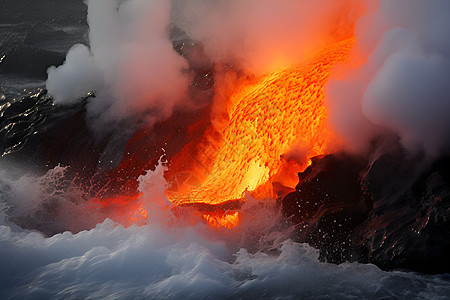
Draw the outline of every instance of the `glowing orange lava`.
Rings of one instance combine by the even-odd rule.
[[[222,214],[216,214],[212,213],[208,214],[204,214],[203,217],[210,226],[217,228],[222,228],[231,229],[237,227],[239,224],[239,213],[237,212],[232,212],[228,213],[229,212]]]
[[[325,125],[327,114],[324,104],[324,86],[329,77],[331,67],[336,63],[345,61],[354,42],[354,39],[348,39],[330,46],[313,54],[301,65],[280,70],[266,76],[257,84],[239,89],[230,100],[228,124],[222,133],[220,145],[215,152],[208,149],[198,155],[207,155],[211,162],[206,176],[198,186],[191,187],[186,191],[169,194],[169,199],[176,205],[188,203],[197,203],[218,204],[231,200],[240,199],[245,191],[254,191],[259,187],[273,179],[283,166],[282,156],[292,149],[293,145],[300,145],[305,157],[303,168],[307,163],[307,158],[323,154],[331,137]],[[218,219],[205,214],[205,218],[209,223],[214,222],[222,226]]]
[[[131,196],[122,195],[106,198],[94,198],[91,203],[94,205],[99,204],[101,208],[103,213],[113,220],[118,222],[124,226],[130,226],[134,224],[138,225],[142,225],[147,224],[148,210],[144,208],[140,200],[143,194],[139,193]]]
[[[326,128],[327,113],[324,104],[324,86],[329,78],[332,66],[346,60],[354,42],[353,38],[332,45],[313,54],[300,65],[279,70],[268,75],[258,81],[238,87],[228,102],[228,123],[219,134],[203,122],[201,126],[193,125],[186,134],[192,141],[179,151],[171,162],[180,171],[173,176],[171,184],[178,182],[178,177],[195,178],[187,184],[182,184],[173,189],[166,191],[167,198],[174,204],[173,208],[182,210],[186,207],[196,207],[205,222],[215,228],[234,228],[239,225],[240,212],[238,199],[242,198],[243,193],[249,192],[259,200],[273,195],[272,186],[295,185],[298,181],[296,175],[299,170],[292,168],[286,154],[294,148],[298,149],[296,168],[306,168],[310,163],[309,158],[323,154],[333,139],[332,133]],[[136,176],[132,175],[135,170],[138,175],[151,164],[138,154],[147,150],[148,145],[157,145],[158,140],[145,139],[150,133],[141,130],[130,143],[126,150],[128,154],[114,174],[118,179],[112,181],[124,187],[125,194],[110,198],[97,200],[102,206],[106,214],[123,225],[147,224],[148,212],[141,204],[152,199],[142,199],[142,195],[137,190]],[[162,154],[155,150],[149,151],[157,160]],[[286,178],[288,173],[294,176],[294,182],[287,183]],[[201,172],[193,169],[199,161],[202,166]],[[174,133],[170,132],[164,139],[170,140]],[[165,132],[164,125],[159,132]],[[135,163],[143,167],[135,167]]]

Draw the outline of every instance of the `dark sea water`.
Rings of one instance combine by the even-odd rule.
[[[83,151],[96,151],[98,145],[75,148],[91,140],[90,133],[83,124],[83,107],[55,107],[51,97],[45,94],[46,71],[49,66],[62,64],[71,45],[78,43],[88,44],[87,10],[82,0],[0,0],[0,123],[1,153],[0,164],[0,299],[269,299],[450,299],[450,278],[448,274],[428,275],[402,270],[386,272],[371,264],[345,263],[338,265],[320,262],[318,251],[306,244],[293,242],[275,228],[277,217],[251,226],[237,239],[226,234],[213,232],[204,224],[172,228],[156,223],[125,228],[109,220],[90,218],[80,196],[83,192],[66,179],[67,167],[76,168],[74,157],[86,157]],[[145,195],[165,197],[152,184],[165,185],[162,166],[142,177],[141,188]],[[41,152],[55,144],[61,161],[42,162]],[[87,221],[71,232],[65,230],[67,224],[81,220]],[[59,208],[65,220],[61,221],[51,213],[55,206]],[[247,247],[247,240],[254,240],[255,231],[259,239],[256,246]],[[31,172],[35,164],[46,168]],[[161,218],[157,211],[150,217]],[[146,203],[148,208],[152,209],[152,203]],[[61,136],[60,131],[69,132]]]
[[[0,99],[3,103],[19,96],[45,87],[46,71],[49,66],[62,64],[66,53],[74,43],[87,43],[88,28],[86,21],[86,7],[81,0],[0,0]]]

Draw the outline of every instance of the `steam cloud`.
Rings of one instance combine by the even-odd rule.
[[[349,72],[346,77],[329,85],[329,94],[330,118],[333,126],[347,139],[348,145],[359,150],[367,145],[367,141],[384,129],[392,131],[399,135],[404,146],[413,151],[423,151],[431,157],[437,157],[447,154],[450,146],[448,135],[450,128],[450,119],[448,115],[450,111],[450,37],[447,30],[450,25],[450,2],[443,0],[423,1],[415,0],[411,1],[403,0],[390,1],[382,0],[377,5],[373,4],[369,11],[358,23],[356,29],[356,37],[358,45],[353,58],[356,64],[365,56],[369,59]]]
[[[260,75],[270,72],[279,67],[298,62],[306,53],[316,50],[333,41],[338,41],[351,36],[352,32],[352,26],[359,12],[363,7],[359,1],[348,0],[342,1],[323,0],[315,1],[292,1],[262,0],[257,1],[253,0],[246,1],[234,0],[225,1],[197,0],[174,0],[174,24],[183,29],[193,40],[201,41],[204,46],[207,55],[212,61],[236,65],[246,73]]]
[[[383,128],[397,133],[405,147],[412,150],[423,150],[431,156],[438,156],[448,152],[450,145],[446,137],[450,124],[448,113],[450,109],[450,39],[446,29],[450,26],[450,3],[445,0],[421,1],[417,0],[373,1],[284,1],[267,0],[259,1],[166,0],[91,1],[87,0],[90,46],[75,45],[68,54],[64,66],[49,68],[47,88],[59,104],[74,103],[89,91],[95,91],[98,96],[89,103],[89,115],[99,126],[124,118],[143,118],[150,124],[168,117],[177,106],[186,105],[191,80],[186,59],[174,51],[168,32],[169,26],[175,26],[186,33],[188,37],[202,45],[205,56],[196,59],[216,66],[216,99],[227,94],[220,90],[221,85],[229,89],[230,76],[223,75],[225,64],[244,75],[262,75],[284,65],[298,62],[303,55],[331,42],[340,40],[353,34],[355,22],[357,46],[352,57],[357,67],[347,72],[346,76],[329,84],[328,93],[331,126],[346,139],[348,147],[360,150],[367,146],[369,140]]]
[[[386,273],[371,265],[352,264],[332,265],[318,262],[318,252],[308,246],[288,241],[277,244],[279,256],[260,252],[253,254],[234,248],[208,236],[208,228],[203,225],[170,229],[159,223],[125,228],[106,219],[103,223],[84,215],[88,224],[75,224],[79,229],[94,228],[74,234],[67,232],[47,238],[38,232],[24,230],[11,223],[8,217],[13,214],[38,216],[43,205],[41,193],[65,172],[57,168],[42,178],[6,179],[6,174],[0,174],[0,281],[0,296],[13,299],[28,298],[71,298],[75,297],[118,298],[144,297],[173,299],[224,298],[288,298],[344,296],[363,298],[397,297],[415,299],[449,295],[448,276],[427,276],[399,271]],[[313,50],[328,42],[348,35],[365,2],[324,0],[319,1],[237,0],[177,0],[93,0],[88,2],[90,33],[90,46],[76,45],[69,52],[64,66],[49,69],[47,86],[57,104],[71,104],[91,90],[98,96],[89,103],[88,111],[90,118],[97,121],[94,126],[100,126],[125,118],[144,117],[150,123],[166,117],[178,106],[184,104],[191,79],[187,61],[174,51],[166,28],[173,23],[205,46],[206,60],[218,64],[230,64],[247,74],[260,75],[280,65],[298,60],[305,52]],[[450,1],[390,0],[367,6],[367,14],[356,24],[358,47],[353,58],[356,63],[365,57],[369,59],[329,86],[329,104],[332,124],[347,138],[349,144],[362,146],[379,130],[375,125],[380,125],[399,133],[408,148],[422,147],[431,155],[439,155],[449,147],[446,133],[450,127],[448,119],[450,83],[449,64],[450,39],[448,35]],[[161,200],[154,205],[154,218],[165,217],[164,179],[161,168],[140,178],[140,191]],[[63,221],[71,223],[80,219],[66,194],[52,193],[57,197],[50,202],[52,208],[58,203],[77,219]]]
[[[187,61],[175,52],[167,32],[170,21],[170,1],[162,0],[141,0],[123,1],[100,0],[98,1],[87,1],[90,46],[76,45],[69,51],[65,64],[57,68],[53,67],[48,70],[47,88],[54,97],[57,104],[69,104],[77,101],[88,92],[95,91],[97,97],[88,104],[89,117],[99,126],[128,117],[146,117],[146,121],[151,124],[157,120],[170,116],[173,107],[185,100],[190,79],[186,71],[188,67]]]
[[[281,5],[276,0],[250,1],[149,0],[112,1],[108,0],[91,1],[87,0],[90,46],[76,45],[69,51],[64,65],[48,69],[47,87],[58,105],[75,103],[88,92],[95,91],[97,97],[89,102],[88,115],[97,128],[122,118],[144,118],[149,124],[168,117],[177,106],[186,106],[188,95],[187,91],[191,80],[186,59],[174,51],[168,32],[170,26],[175,26],[185,32],[189,38],[201,44],[204,49],[205,56],[195,58],[199,64],[206,62],[216,66],[216,93],[220,95],[219,87],[227,84],[220,66],[227,65],[244,75],[262,75],[284,65],[298,62],[304,54],[319,48],[333,40],[338,40],[351,35],[351,28],[361,7],[359,1],[349,0],[337,2],[332,0],[308,1],[288,1]],[[336,22],[341,25],[336,30]]]

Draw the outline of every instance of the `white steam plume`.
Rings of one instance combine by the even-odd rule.
[[[230,0],[226,1],[198,0],[130,0],[126,1],[90,0],[88,4],[88,20],[90,27],[90,46],[76,45],[69,51],[65,64],[57,68],[50,68],[47,87],[58,103],[73,103],[89,91],[95,91],[98,97],[91,100],[88,107],[89,117],[101,126],[122,118],[140,118],[143,114],[149,123],[168,117],[177,105],[185,105],[190,79],[187,61],[173,50],[167,27],[174,24],[203,46],[206,60],[216,65],[227,64],[248,74],[262,75],[281,65],[296,63],[306,53],[353,34],[352,25],[365,8],[367,13],[356,25],[357,48],[353,59],[368,59],[339,80],[329,84],[329,97],[330,120],[334,128],[344,136],[352,147],[362,148],[382,126],[397,133],[408,149],[421,149],[432,156],[439,156],[448,152],[450,145],[446,136],[450,123],[447,113],[450,109],[450,40],[447,30],[450,24],[450,3],[444,0],[421,1],[417,0],[343,1],[322,0],[318,1]],[[228,78],[216,73],[216,95],[220,95],[221,78]]]
[[[174,21],[178,27],[182,28],[190,37],[203,43],[208,58],[213,61],[235,65],[247,73],[259,75],[272,71],[278,67],[298,62],[304,54],[317,49],[333,41],[338,41],[352,35],[353,22],[363,6],[364,1],[346,0],[342,1],[324,0],[313,1],[297,0],[280,1],[276,0],[221,0],[217,1],[209,0],[174,0],[175,5],[173,9]]]
[[[290,0],[281,2],[276,0],[216,0],[126,0],[87,0],[90,46],[76,45],[69,51],[65,64],[59,67],[51,67],[48,71],[47,88],[57,104],[70,104],[76,102],[89,91],[95,91],[97,97],[89,102],[88,117],[99,127],[122,118],[139,118],[144,114],[150,124],[169,116],[177,105],[186,105],[187,91],[190,81],[187,61],[174,50],[168,32],[168,27],[174,25],[186,33],[188,37],[203,45],[205,56],[197,59],[216,65],[216,94],[220,96],[221,79],[227,77],[220,74],[224,69],[220,65],[231,65],[233,70],[240,70],[241,75],[262,75],[282,66],[299,62],[306,53],[313,51],[333,41],[338,41],[352,35],[353,24],[366,3],[355,0],[336,1],[332,0],[307,1]]]
[[[89,117],[101,126],[125,117],[146,117],[146,121],[150,123],[169,116],[176,105],[184,102],[190,79],[186,72],[188,65],[185,59],[176,53],[169,38],[170,12],[170,1],[162,0],[131,0],[127,1],[109,0],[88,1],[88,21],[90,28],[89,38],[91,46],[75,45],[69,52],[63,66],[49,68],[47,86],[49,91],[55,98],[56,104],[70,104],[76,102],[89,91],[95,91],[97,97],[90,102],[88,108]]]
[[[364,147],[377,130],[374,125],[396,132],[400,137],[403,145],[413,151],[423,151],[432,157],[438,157],[449,153],[450,141],[447,136],[450,129],[450,36],[447,31],[450,26],[450,2],[443,0],[424,1],[416,0],[379,0],[378,7],[374,5],[358,24],[356,34],[358,46],[354,56],[355,61],[368,56],[368,61],[349,72],[348,76],[341,80],[332,82],[329,87],[329,102],[331,122],[353,147]]]

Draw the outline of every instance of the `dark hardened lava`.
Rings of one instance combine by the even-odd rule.
[[[450,248],[450,158],[442,159],[430,165],[425,163],[421,157],[409,157],[405,151],[396,149],[380,156],[370,164],[363,159],[346,154],[336,154],[314,159],[312,165],[304,172],[299,174],[299,182],[295,191],[282,199],[282,214],[297,226],[293,237],[300,242],[307,242],[320,250],[321,259],[336,263],[348,261],[371,262],[385,270],[406,269],[429,273],[441,273],[450,272],[450,259],[448,255]]]
[[[312,164],[304,172],[299,174],[300,181],[295,190],[282,199],[282,214],[297,226],[294,234],[297,241],[306,242],[320,250],[321,258],[330,262],[339,263],[361,256],[360,249],[354,246],[357,239],[355,230],[367,217],[371,206],[370,199],[363,196],[360,183],[360,173],[366,165],[365,159],[344,154],[338,154],[312,158]]]
[[[382,155],[373,163],[364,178],[364,186],[373,199],[374,206],[371,216],[361,229],[361,243],[367,250],[368,260],[384,269],[402,268],[429,273],[450,273],[450,267],[450,194],[450,157],[439,160],[431,164],[425,165],[416,158],[408,158],[408,154],[401,151]]]

